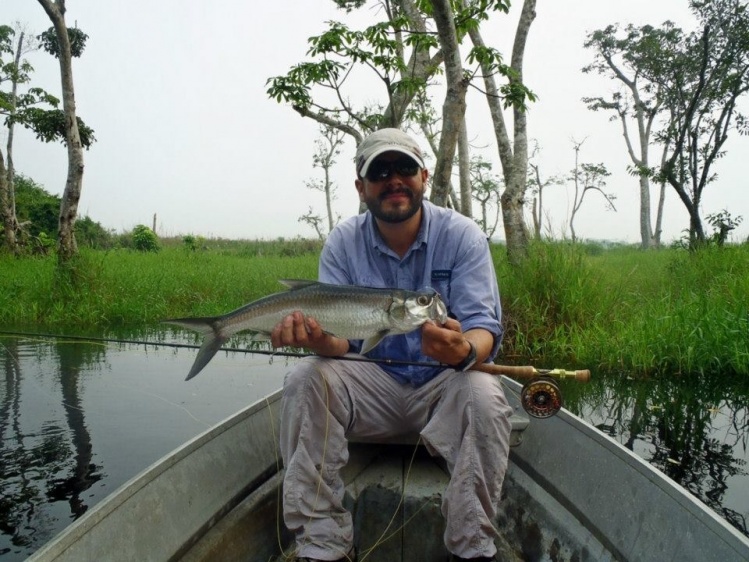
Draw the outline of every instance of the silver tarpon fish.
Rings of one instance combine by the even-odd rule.
[[[270,295],[252,302],[224,316],[169,319],[163,321],[203,333],[204,340],[186,380],[193,378],[202,370],[221,347],[233,335],[242,331],[256,332],[256,339],[268,339],[273,328],[286,316],[295,311],[301,311],[303,315],[315,318],[326,333],[346,339],[364,339],[361,352],[365,353],[373,348],[387,335],[408,333],[430,320],[443,324],[447,318],[446,308],[438,293],[432,290],[416,292],[396,289],[382,289],[328,284],[304,280],[281,280],[290,290]]]

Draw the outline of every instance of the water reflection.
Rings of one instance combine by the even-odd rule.
[[[706,374],[658,376],[640,379],[619,375],[602,375],[598,374],[588,386],[565,385],[565,397],[569,408],[659,469],[710,507],[745,535],[749,535],[747,520],[749,516],[749,474],[747,470],[747,431],[749,427],[749,384],[744,380]]]
[[[0,364],[3,376],[0,382],[0,559],[4,562],[22,560],[115,489],[184,442],[279,387],[286,368],[285,361],[254,355],[221,353],[199,377],[187,383],[183,380],[194,358],[195,351],[129,344],[109,344],[0,337]]]
[[[222,351],[200,375],[188,382],[183,381],[195,357],[196,351],[126,343],[110,344],[0,337],[0,562],[21,561],[104,497],[181,444],[279,387],[287,367],[284,360]],[[621,375],[595,374],[590,384],[563,383],[566,406],[674,479],[746,535],[749,512],[749,487],[747,443],[749,424],[749,381],[712,376],[661,376],[638,380]],[[146,339],[167,344],[175,341],[175,333],[121,335],[131,340]]]
[[[72,465],[63,474],[52,479],[48,484],[47,495],[50,501],[68,501],[71,514],[76,519],[89,508],[80,496],[102,477],[92,459],[92,444],[90,434],[86,427],[85,418],[80,392],[82,371],[87,367],[95,367],[103,363],[105,352],[103,346],[93,346],[71,345],[61,342],[55,345],[59,364],[58,375],[66,421],[68,425],[72,448],[68,463]]]

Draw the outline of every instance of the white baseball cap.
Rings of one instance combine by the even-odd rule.
[[[360,178],[365,176],[371,163],[379,156],[385,152],[394,151],[402,153],[414,159],[421,168],[426,168],[421,150],[417,142],[408,134],[397,128],[385,128],[375,131],[368,136],[358,145],[355,159],[357,174]]]

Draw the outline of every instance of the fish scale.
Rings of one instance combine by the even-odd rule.
[[[295,291],[290,291],[281,295],[289,295],[286,303],[282,298],[270,303],[252,303],[239,309],[227,319],[227,324],[235,320],[233,327],[227,326],[227,332],[231,334],[246,330],[268,334],[283,317],[300,309],[305,316],[314,317],[321,325],[325,331],[347,339],[363,339],[382,329],[390,324],[387,310],[393,300],[389,295],[381,296],[376,295],[358,294],[347,291],[337,295],[331,295],[328,291],[305,291],[305,298],[301,302]]]
[[[188,376],[188,380],[198,374],[231,336],[242,331],[251,331],[266,339],[274,328],[284,317],[299,310],[306,317],[314,317],[325,332],[341,338],[363,340],[362,353],[367,353],[388,335],[409,333],[428,321],[433,321],[443,324],[447,318],[446,308],[439,295],[433,291],[409,291],[398,289],[381,289],[329,284],[303,280],[281,280],[290,290],[261,298],[222,316],[213,317],[169,319],[164,322],[195,330],[204,334],[204,340]]]

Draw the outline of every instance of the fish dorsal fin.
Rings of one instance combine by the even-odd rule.
[[[381,340],[389,334],[391,330],[382,330],[376,334],[364,340],[362,345],[361,354],[365,354],[371,350],[379,344]]]
[[[319,284],[318,281],[311,280],[295,279],[280,279],[279,282],[291,290],[296,290],[313,285]]]

